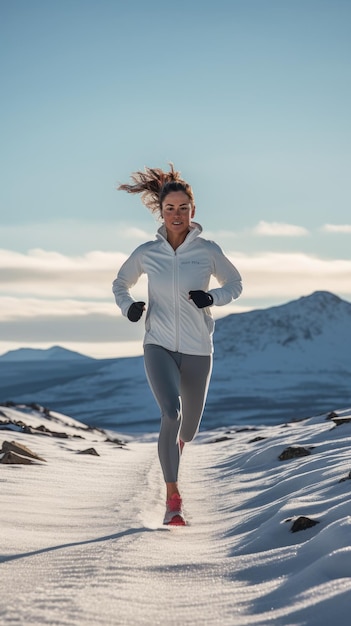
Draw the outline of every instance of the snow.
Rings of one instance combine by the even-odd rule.
[[[180,485],[188,524],[185,528],[163,528],[164,487],[157,455],[156,432],[126,437],[115,432],[90,429],[73,418],[37,407],[2,405],[0,416],[0,441],[17,441],[45,459],[30,465],[0,465],[1,500],[0,513],[1,540],[0,557],[0,624],[20,626],[25,624],[66,626],[149,625],[294,626],[348,625],[351,602],[351,555],[350,474],[351,409],[336,410],[337,417],[344,420],[339,426],[325,414],[297,422],[267,426],[236,426],[202,431],[193,444],[186,444],[181,463]],[[278,457],[288,446],[304,446],[311,454],[281,462]],[[302,515],[319,522],[314,527],[292,533],[292,522]],[[33,430],[43,424],[57,435]],[[94,447],[99,456],[76,453]],[[32,426],[32,435],[22,425]]]

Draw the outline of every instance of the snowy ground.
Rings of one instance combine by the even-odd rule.
[[[331,626],[348,626],[351,603],[351,483],[350,476],[351,410],[336,411],[346,422],[338,426],[324,415],[293,424],[241,430],[235,428],[201,433],[195,443],[187,445],[183,453],[180,482],[188,527],[168,529],[161,525],[164,509],[164,489],[156,451],[156,434],[131,439],[123,446],[107,440],[102,431],[89,430],[71,418],[53,413],[48,416],[33,409],[0,407],[0,447],[5,440],[24,444],[47,461],[28,465],[0,465],[0,589],[0,624],[5,625],[105,626],[110,625],[231,625]],[[68,438],[23,432],[17,421],[36,427],[42,423],[51,430],[68,434]],[[304,446],[311,454],[283,462],[277,457],[289,446]],[[292,523],[301,515],[319,522],[306,530],[291,532]],[[92,446],[100,456],[76,454]]]

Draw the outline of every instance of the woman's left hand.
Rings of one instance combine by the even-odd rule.
[[[191,290],[193,291],[189,291],[189,299],[193,300],[193,301],[198,308],[204,308],[213,305],[213,298],[211,294],[202,290]]]

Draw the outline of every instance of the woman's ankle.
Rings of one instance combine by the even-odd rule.
[[[180,495],[177,482],[173,482],[171,483],[167,483],[166,482],[167,500],[171,499],[174,494]]]

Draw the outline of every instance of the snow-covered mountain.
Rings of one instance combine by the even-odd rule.
[[[64,361],[71,360],[92,360],[92,358],[74,351],[68,350],[60,346],[52,346],[51,348],[47,349],[20,348],[20,349],[9,351],[0,357],[0,361],[3,362],[43,361]]]
[[[215,334],[216,351],[221,359],[228,355],[232,359],[249,362],[257,366],[257,362],[265,370],[279,370],[287,365],[291,368],[295,367],[301,370],[316,369],[316,358],[320,359],[318,365],[320,369],[332,370],[351,366],[351,304],[328,292],[317,291],[311,295],[286,304],[265,309],[230,315],[218,321]]]
[[[265,423],[273,423],[282,419],[302,418],[311,414],[330,410],[333,405],[341,407],[349,405],[351,397],[351,304],[328,292],[318,292],[283,305],[229,316],[218,321],[216,325],[214,371],[206,409],[215,424],[215,414],[226,423],[228,411],[234,411],[240,422],[247,419]]]
[[[263,424],[276,423],[348,406],[351,401],[351,304],[328,292],[316,292],[311,295],[283,305],[229,316],[216,322],[214,368],[202,428],[210,428],[233,424],[233,414],[237,423],[252,422]],[[0,401],[35,402],[72,416],[85,423],[126,432],[156,430],[159,420],[159,412],[146,382],[142,357],[99,360],[86,358],[78,359],[66,350],[66,359],[41,359],[29,362],[0,357]]]

